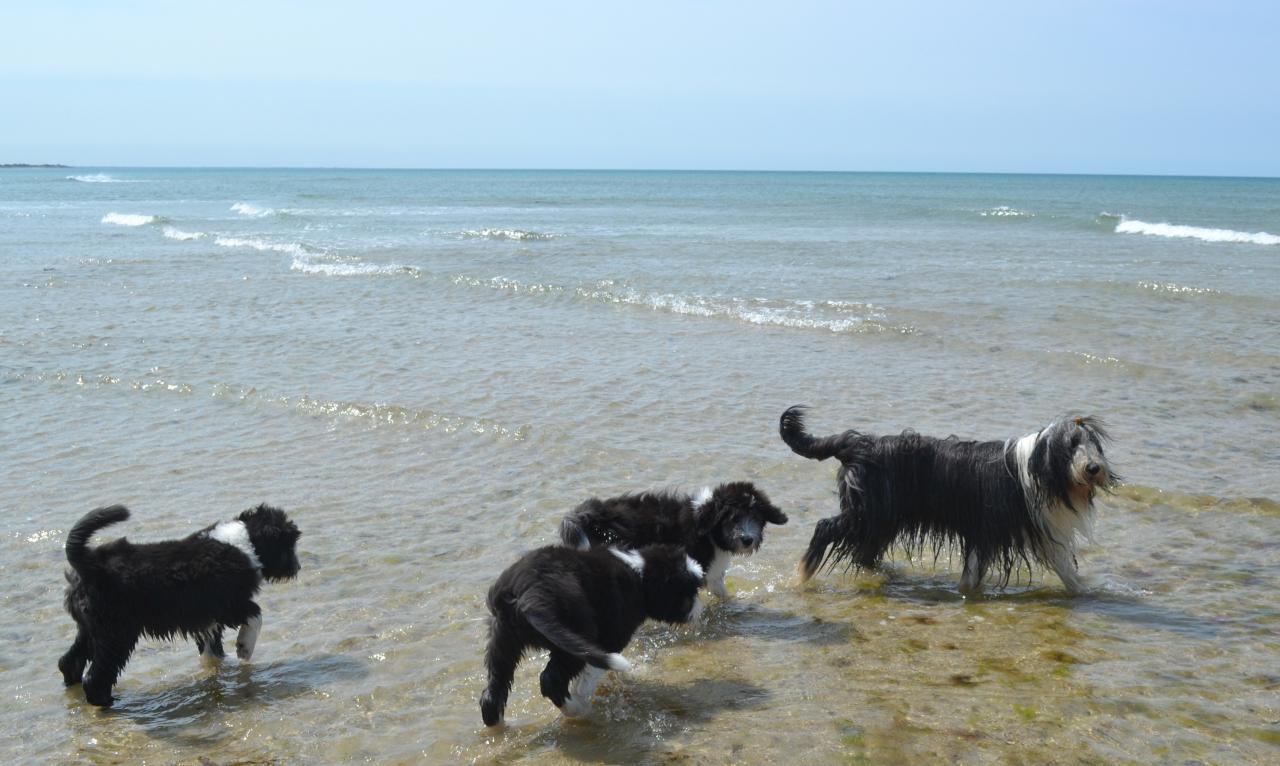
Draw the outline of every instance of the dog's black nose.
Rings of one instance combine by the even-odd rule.
[[[749,548],[754,546],[756,542],[756,537],[748,535],[744,535],[739,538],[741,543],[744,548]]]
[[[1094,462],[1087,463],[1086,469],[1087,473],[1092,476],[1097,474],[1100,471],[1101,467],[1098,463]]]

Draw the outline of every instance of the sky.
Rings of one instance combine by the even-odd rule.
[[[85,166],[205,166],[720,169],[1280,176],[1280,3],[1219,0],[1006,2],[665,0],[368,2],[115,2],[6,0],[0,60],[0,162],[55,162]]]

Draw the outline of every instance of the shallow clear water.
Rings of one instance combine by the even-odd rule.
[[[860,174],[259,171],[76,169],[0,173],[0,485],[3,489],[0,681],[12,696],[0,713],[7,759],[90,762],[676,762],[1273,762],[1280,753],[1280,295],[1280,182],[1271,180]],[[1038,572],[976,602],[958,597],[956,561],[899,561],[885,575],[826,575],[800,589],[792,570],[817,520],[835,512],[834,466],[800,460],[775,435],[778,414],[803,401],[815,432],[915,430],[996,439],[1020,435],[1067,411],[1104,416],[1117,440],[1109,454],[1129,483],[1100,504],[1096,539],[1079,557],[1094,592],[1067,599],[1053,575]],[[691,488],[739,477],[757,481],[793,519],[728,573],[735,595],[692,631],[647,626],[626,653],[638,671],[606,680],[587,721],[564,721],[537,693],[538,657],[521,665],[505,730],[483,730],[478,715],[486,587],[523,550],[552,542],[559,517],[586,496],[660,487]],[[118,706],[100,713],[61,686],[55,663],[73,635],[61,605],[65,531],[91,506],[125,502],[135,517],[111,532],[144,541],[186,534],[263,500],[288,508],[304,532],[299,580],[263,588],[264,627],[253,665],[202,666],[191,644],[143,643],[117,686]]]

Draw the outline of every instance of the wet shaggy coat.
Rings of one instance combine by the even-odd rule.
[[[835,457],[842,463],[837,477],[841,514],[819,521],[800,567],[805,580],[824,566],[845,562],[858,569],[877,567],[895,543],[915,554],[931,548],[936,558],[947,544],[958,546],[964,562],[961,590],[976,590],[990,567],[1000,572],[1006,584],[1014,570],[1036,561],[1053,569],[1071,592],[1084,588],[1076,572],[1075,536],[1089,533],[1095,489],[1107,490],[1119,481],[1102,455],[1107,433],[1098,419],[1079,417],[1062,417],[1040,431],[1009,441],[977,441],[923,436],[912,431],[879,437],[852,430],[834,436],[814,437],[805,431],[803,407],[791,407],[780,418],[780,435],[796,454],[819,460]]]
[[[671,492],[645,492],[604,499],[592,498],[582,503],[562,520],[560,534],[563,544],[581,549],[609,545],[632,548],[655,544],[679,544],[707,573],[708,585],[719,595],[724,596],[723,569],[730,554],[750,554],[761,546],[765,523],[786,524],[788,519],[785,513],[771,503],[766,494],[749,482],[732,482],[719,485],[704,498]],[[713,566],[719,552],[722,559],[718,566]]]
[[[540,677],[541,694],[562,710],[570,697],[569,682],[589,668],[624,670],[630,667],[620,653],[646,618],[675,623],[686,622],[697,607],[697,592],[702,583],[701,573],[678,546],[652,546],[630,553],[600,547],[585,551],[550,545],[527,554],[501,574],[488,593],[487,603],[490,614],[489,636],[485,657],[489,681],[480,701],[483,722],[487,727],[501,722],[516,668],[528,648],[550,650],[550,658]],[[580,710],[588,700],[574,700]]]
[[[252,559],[238,546],[210,536],[217,524],[180,540],[135,544],[123,538],[91,548],[87,541],[98,529],[130,518],[126,507],[118,505],[94,510],[81,519],[67,536],[66,553],[71,566],[64,606],[79,628],[73,645],[58,663],[67,686],[83,682],[86,698],[93,705],[110,706],[113,701],[111,691],[140,636],[162,639],[194,637],[201,651],[217,657],[222,655],[221,638],[222,628],[250,625],[260,620],[260,608],[253,600],[263,579],[276,580],[294,577],[299,569],[295,549],[300,533],[283,511],[264,505],[241,513],[236,521],[242,523],[255,555]]]

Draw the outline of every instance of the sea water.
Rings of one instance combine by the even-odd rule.
[[[1280,180],[910,174],[90,169],[0,170],[0,567],[6,584],[0,602],[1,753],[12,762],[667,762],[1272,763],[1280,746]],[[1107,452],[1126,484],[1099,500],[1095,539],[1078,556],[1092,593],[1069,599],[1052,573],[1026,573],[980,600],[959,597],[957,556],[905,558],[878,574],[826,573],[799,588],[793,570],[817,520],[835,514],[834,465],[799,459],[777,437],[777,416],[795,403],[808,404],[814,433],[859,430],[1006,439],[1035,430],[1062,413],[1102,416],[1116,440]],[[792,518],[728,571],[733,598],[712,603],[698,628],[645,627],[627,652],[636,672],[606,679],[586,720],[564,720],[537,692],[538,654],[521,665],[504,729],[480,725],[486,588],[524,550],[555,542],[558,519],[584,498],[645,489],[688,489],[733,479],[755,480]],[[116,689],[116,708],[102,713],[62,686],[55,664],[75,632],[61,605],[66,530],[91,507],[124,502],[134,517],[100,535],[146,541],[184,535],[262,501],[286,507],[303,531],[299,579],[263,587],[264,626],[252,664],[202,665],[192,644],[141,643]]]

